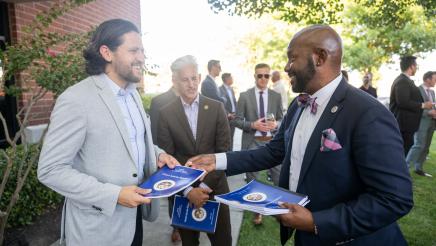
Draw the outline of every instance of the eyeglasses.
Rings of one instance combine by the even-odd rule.
[[[259,79],[266,78],[264,79],[269,79],[270,78],[270,74],[258,74],[255,76]]]

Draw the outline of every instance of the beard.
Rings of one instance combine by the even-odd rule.
[[[315,74],[315,66],[312,60],[313,59],[308,58],[307,65],[306,67],[299,71],[295,71],[291,70],[287,73],[291,79],[292,91],[296,93],[301,93],[305,91],[308,83],[312,80]]]
[[[129,83],[137,83],[141,81],[142,77],[142,75],[135,75],[133,66],[138,66],[142,67],[142,64],[136,63],[134,63],[129,66],[128,66],[121,64],[117,64],[115,67],[115,71],[118,75],[118,76]]]

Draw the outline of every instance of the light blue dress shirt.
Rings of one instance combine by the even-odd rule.
[[[145,143],[145,129],[144,120],[141,115],[140,110],[137,103],[135,102],[134,95],[136,89],[136,85],[131,83],[124,89],[120,87],[108,77],[106,75],[106,80],[110,87],[114,93],[117,102],[119,106],[129,134],[129,138],[131,145],[135,162],[137,169],[138,181],[142,181],[144,175],[143,168],[145,164],[145,154],[146,150]]]

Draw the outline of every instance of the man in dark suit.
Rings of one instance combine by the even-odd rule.
[[[231,133],[231,151],[233,148],[233,140],[235,128],[234,121],[236,109],[237,102],[235,96],[234,91],[232,87],[233,82],[233,78],[231,74],[229,73],[223,73],[222,76],[223,85],[219,87],[219,88],[221,95],[225,96],[226,100],[226,103],[224,104],[227,115],[227,117],[229,121]]]
[[[336,245],[348,243],[347,245],[375,245],[394,246],[407,244],[396,222],[401,217],[408,213],[413,205],[412,186],[410,176],[405,164],[400,133],[394,118],[382,104],[347,83],[341,76],[342,44],[341,38],[331,27],[323,25],[315,25],[303,29],[295,34],[287,49],[288,62],[284,70],[290,75],[293,92],[304,93],[292,102],[278,132],[272,141],[265,146],[254,150],[197,156],[188,160],[188,165],[209,170],[226,170],[227,175],[266,169],[282,163],[280,182],[282,188],[308,195],[310,203],[305,207],[294,204],[282,204],[291,211],[277,217],[281,225],[281,241],[283,246],[295,230],[295,245]]]
[[[403,140],[404,154],[406,157],[413,143],[413,135],[418,129],[423,109],[432,109],[432,103],[428,101],[424,103],[418,88],[410,78],[410,77],[415,75],[417,68],[416,57],[412,56],[406,56],[401,58],[400,65],[402,73],[395,79],[391,87],[390,102],[389,108],[397,120]]]
[[[191,157],[200,154],[207,153],[224,152],[229,150],[230,146],[230,130],[223,104],[198,94],[198,87],[199,81],[197,64],[195,58],[191,56],[185,56],[175,60],[171,66],[173,77],[173,83],[180,97],[164,107],[161,112],[159,119],[158,130],[158,145],[169,153],[172,153],[176,159],[184,163]],[[189,201],[197,207],[201,207],[207,200],[214,200],[214,195],[228,193],[229,189],[226,177],[224,171],[215,171],[208,174],[201,183],[188,188],[182,194],[189,199]],[[207,234],[210,240],[212,245],[232,245],[230,215],[228,206],[221,204],[218,215],[218,219],[215,234]],[[199,245],[199,232],[185,229],[179,229],[182,239],[183,245]]]
[[[409,152],[406,159],[407,163],[414,166],[416,175],[431,177],[433,176],[423,171],[423,164],[428,154],[432,139],[434,131],[436,128],[436,109],[432,108],[433,109],[425,109],[422,114],[418,130],[414,135],[414,143]],[[419,85],[419,90],[424,101],[431,101],[433,104],[435,101],[435,94],[432,88],[436,85],[436,72],[430,71],[424,74],[423,79],[424,83],[420,86]]]
[[[176,98],[177,98],[177,96],[173,87],[170,88],[170,89],[163,93],[159,95],[152,98],[150,108],[151,132],[152,130],[153,140],[154,144],[157,144],[157,124],[159,121],[159,113],[162,108]]]
[[[219,75],[221,73],[221,69],[220,62],[217,60],[210,60],[207,66],[208,70],[208,74],[204,80],[201,85],[201,93],[202,95],[221,102],[226,105],[226,98],[220,92],[218,88],[215,80]]]

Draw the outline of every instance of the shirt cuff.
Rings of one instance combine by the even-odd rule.
[[[217,153],[219,154],[215,154],[216,164],[216,170],[226,170],[227,168],[227,160],[226,153]]]
[[[206,183],[202,182],[199,184],[199,187],[207,190],[212,191],[212,189],[210,189],[210,188]]]
[[[191,186],[187,187],[183,192],[183,196],[186,197],[188,196],[188,193],[194,188]]]

